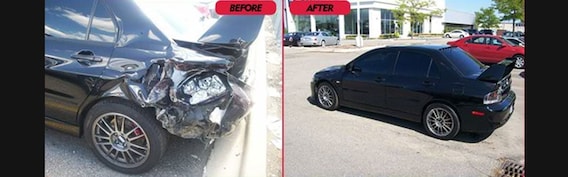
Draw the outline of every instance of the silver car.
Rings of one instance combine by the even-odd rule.
[[[445,33],[443,37],[448,38],[461,38],[469,36],[469,33],[465,31],[461,30],[455,30]]]
[[[336,36],[332,35],[328,32],[325,32],[320,31],[316,32],[310,32],[303,36],[300,41],[299,43],[303,46],[320,46],[324,47],[329,44],[336,45],[340,44],[339,43],[339,38]]]

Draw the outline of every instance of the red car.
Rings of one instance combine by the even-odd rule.
[[[515,60],[515,68],[525,68],[525,62],[524,58],[525,54],[525,48],[522,46],[516,45],[506,40],[499,36],[491,35],[475,35],[471,36],[468,36],[455,41],[451,41],[446,44],[453,46],[456,46],[466,51],[483,63],[492,64],[497,63],[505,59],[510,58],[511,60]]]

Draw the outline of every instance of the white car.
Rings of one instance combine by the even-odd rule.
[[[469,36],[469,33],[465,31],[461,30],[455,30],[448,32],[444,33],[443,37],[448,38],[461,38]]]

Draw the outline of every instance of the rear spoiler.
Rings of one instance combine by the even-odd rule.
[[[477,77],[477,79],[483,81],[493,82],[495,83],[499,81],[503,78],[510,74],[514,67],[514,60],[509,58],[506,59],[496,64],[493,64]]]

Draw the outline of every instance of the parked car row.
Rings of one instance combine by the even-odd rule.
[[[340,41],[339,37],[331,34],[330,32],[324,31],[318,31],[316,32],[294,32],[286,33],[283,37],[283,45],[288,46],[320,46],[324,47],[328,45],[338,45]]]

